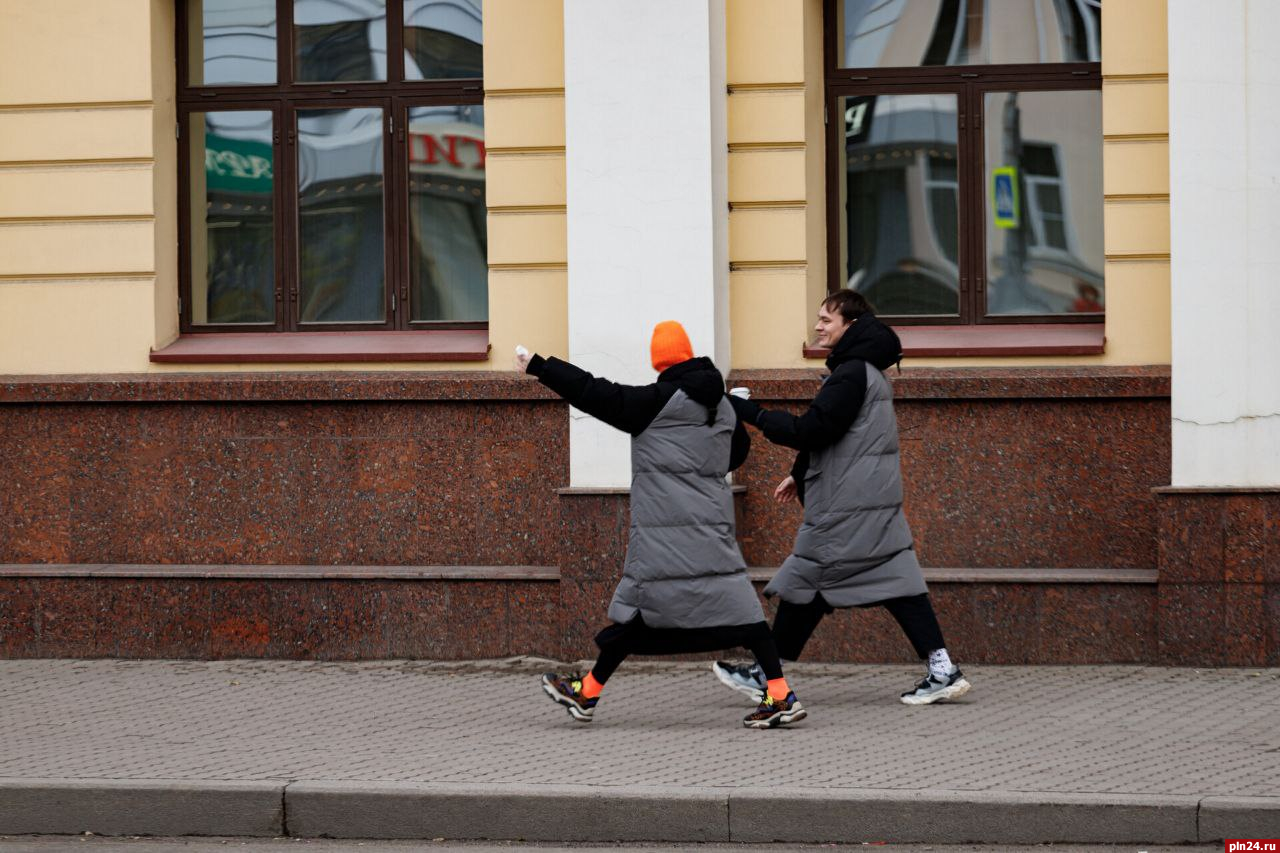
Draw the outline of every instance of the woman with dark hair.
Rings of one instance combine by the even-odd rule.
[[[799,416],[763,408],[752,400],[730,399],[741,420],[759,428],[768,440],[800,451],[790,473],[773,493],[778,502],[801,501],[805,514],[792,553],[766,588],[765,595],[780,598],[772,630],[781,659],[796,661],[815,628],[835,608],[883,606],[891,613],[928,669],[924,680],[900,696],[903,704],[922,705],[959,697],[971,687],[949,657],[912,543],[912,536],[904,514],[896,419],[892,403],[892,388],[882,371],[901,360],[901,344],[893,330],[879,321],[863,296],[846,288],[826,297],[818,310],[817,343],[830,349],[826,363],[831,372],[807,411]],[[724,684],[754,696],[759,694],[760,682],[756,667],[717,662],[712,669]]]

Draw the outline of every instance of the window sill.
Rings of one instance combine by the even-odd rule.
[[[279,363],[487,361],[490,348],[487,329],[383,332],[217,333],[199,333],[182,335],[171,344],[151,352],[150,361],[158,363],[204,364],[217,363]]]
[[[1077,323],[1073,324],[1030,324],[943,326],[894,326],[901,340],[905,357],[1027,356],[1032,355],[1096,355],[1104,352],[1105,328],[1103,323]],[[805,344],[803,352],[805,358],[827,358],[829,349]]]

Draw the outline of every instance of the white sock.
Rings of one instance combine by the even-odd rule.
[[[952,671],[954,667],[945,648],[930,651],[928,658],[928,668],[930,675],[944,680]]]

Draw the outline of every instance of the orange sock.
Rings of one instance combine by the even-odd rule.
[[[597,681],[592,673],[588,673],[582,681],[582,686],[581,691],[583,696],[589,699],[598,697],[601,693],[604,685]]]
[[[769,696],[776,700],[783,700],[791,691],[784,676],[776,679],[769,679],[767,682],[767,691]]]

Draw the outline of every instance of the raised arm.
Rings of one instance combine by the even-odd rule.
[[[671,396],[672,389],[666,389],[657,384],[641,386],[625,385],[594,376],[569,362],[552,357],[544,358],[535,354],[529,358],[526,371],[579,410],[633,436],[641,433],[651,424]]]

